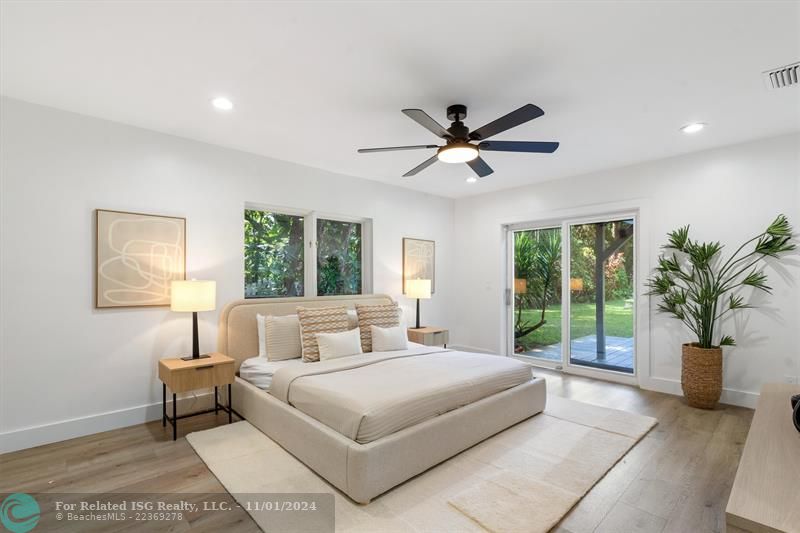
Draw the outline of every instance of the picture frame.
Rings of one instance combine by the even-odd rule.
[[[170,281],[186,279],[186,218],[180,217],[102,209],[95,209],[95,285],[94,304],[96,309],[143,307],[161,307],[170,305]]]
[[[406,295],[406,279],[431,279],[431,294],[435,293],[435,241],[415,238],[402,238],[402,256],[403,270],[402,277],[403,283],[402,292]]]

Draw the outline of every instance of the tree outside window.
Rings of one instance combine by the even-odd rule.
[[[304,217],[257,210],[244,210],[245,298],[304,296]]]
[[[313,276],[316,271],[316,285],[309,290],[306,286],[305,240],[313,239],[312,235],[306,235],[307,217],[247,208],[244,213],[244,238],[245,298],[283,297],[299,297],[316,290],[316,295],[353,295],[362,293],[362,223],[350,222],[312,217],[313,222],[310,231],[316,230],[316,258],[307,275]]]

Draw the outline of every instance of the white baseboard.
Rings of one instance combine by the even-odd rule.
[[[642,389],[682,396],[683,394],[680,381],[675,379],[656,377],[649,377],[641,380],[640,385]],[[723,388],[720,402],[722,403],[755,409],[759,395],[758,393],[743,391],[727,388]]]
[[[102,432],[144,423],[160,419],[162,415],[162,406],[161,402],[71,419],[63,421],[24,428],[0,433],[0,453],[6,453]],[[183,413],[202,410],[213,406],[213,394],[209,392],[178,399],[178,414]],[[223,392],[220,390],[220,401],[225,402]],[[171,408],[171,402],[168,402],[168,413]]]

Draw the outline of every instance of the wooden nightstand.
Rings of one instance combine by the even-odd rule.
[[[428,327],[423,327],[419,328],[408,328],[408,340],[414,342],[429,346],[435,346],[442,345],[445,349],[449,340],[449,332],[446,328]]]
[[[159,377],[162,382],[162,426],[166,426],[168,420],[173,427],[173,440],[177,439],[177,419],[213,412],[218,413],[219,408],[228,413],[229,423],[232,423],[232,413],[231,388],[235,375],[233,359],[220,353],[211,353],[208,358],[185,361],[179,358],[169,359],[163,359],[159,361]],[[176,411],[176,394],[183,392],[210,387],[214,387],[214,407],[203,411],[177,416]],[[228,407],[218,402],[218,386],[228,386]],[[166,404],[167,400],[167,386],[172,392],[172,417],[167,416]]]

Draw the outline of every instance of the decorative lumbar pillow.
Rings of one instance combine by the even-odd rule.
[[[257,321],[258,345],[259,352],[258,353],[258,357],[267,357],[266,338],[265,321],[266,317],[264,315],[257,313],[256,317]]]
[[[336,333],[318,333],[315,335],[317,341],[320,361],[360,354],[362,353],[359,328]]]
[[[300,323],[303,361],[314,362],[319,360],[319,352],[316,333],[335,333],[349,330],[346,306],[338,307],[316,308],[297,307],[297,311]]]
[[[372,352],[382,352],[408,349],[408,343],[406,329],[402,326],[383,328],[375,325],[371,325]]]
[[[365,353],[373,351],[372,347],[371,326],[373,325],[386,328],[399,326],[399,308],[395,302],[390,304],[370,305],[356,304],[359,326],[361,333],[361,339],[362,349]]]
[[[288,315],[286,316],[267,316],[265,320],[266,346],[266,356],[269,361],[280,361],[298,358],[302,356],[302,349],[300,333],[300,323],[297,315]]]

